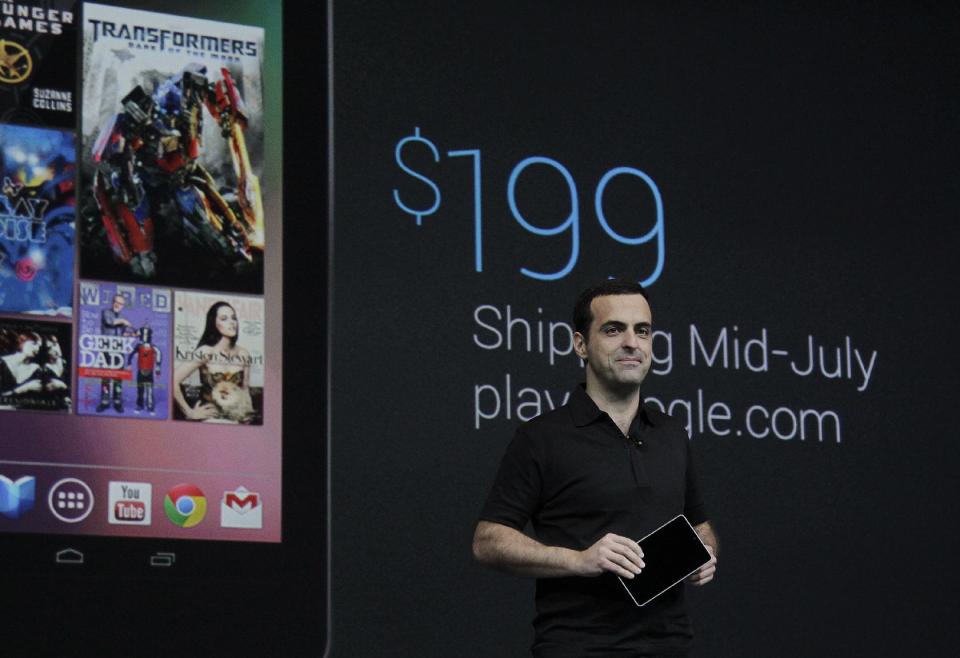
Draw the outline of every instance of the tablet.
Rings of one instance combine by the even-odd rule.
[[[325,655],[328,618],[328,326],[328,129],[325,8],[308,13],[286,3],[249,0],[119,0],[30,2],[3,3],[32,18],[2,32],[3,42],[32,63],[34,76],[0,98],[1,195],[0,292],[0,579],[15,596],[0,600],[4,655],[196,655]],[[44,108],[29,106],[34,91],[43,92]],[[304,53],[316,72],[304,83]]]
[[[710,554],[685,516],[681,514],[639,540],[646,566],[634,579],[618,577],[636,606],[643,606],[692,574],[710,560]]]

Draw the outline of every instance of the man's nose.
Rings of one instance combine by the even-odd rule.
[[[640,341],[639,337],[637,333],[631,329],[627,329],[624,333],[624,346],[634,349],[638,349],[640,345]]]

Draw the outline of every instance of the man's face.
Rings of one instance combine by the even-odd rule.
[[[123,296],[118,295],[113,298],[112,308],[115,313],[119,313],[123,309],[125,305],[125,300]]]
[[[631,391],[639,387],[650,368],[651,359],[652,317],[649,305],[642,294],[600,296],[593,299],[591,305],[593,319],[588,330],[588,337],[577,332],[574,336],[574,345],[577,355],[587,361],[587,387],[594,385],[609,391]]]

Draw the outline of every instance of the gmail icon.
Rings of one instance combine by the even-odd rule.
[[[260,494],[252,492],[241,486],[235,490],[224,492],[221,502],[221,527],[255,529],[262,529],[262,503]]]

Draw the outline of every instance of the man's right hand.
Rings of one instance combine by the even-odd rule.
[[[631,539],[610,533],[584,551],[545,545],[514,528],[495,522],[480,520],[475,531],[473,545],[473,554],[478,561],[489,566],[520,575],[543,578],[578,576],[595,577],[606,571],[631,579],[644,568],[643,553],[638,544]]]
[[[638,575],[645,566],[643,559],[643,552],[638,543],[626,537],[608,533],[589,548],[579,553],[579,570],[581,576],[597,576],[607,570],[621,577],[631,579]]]

